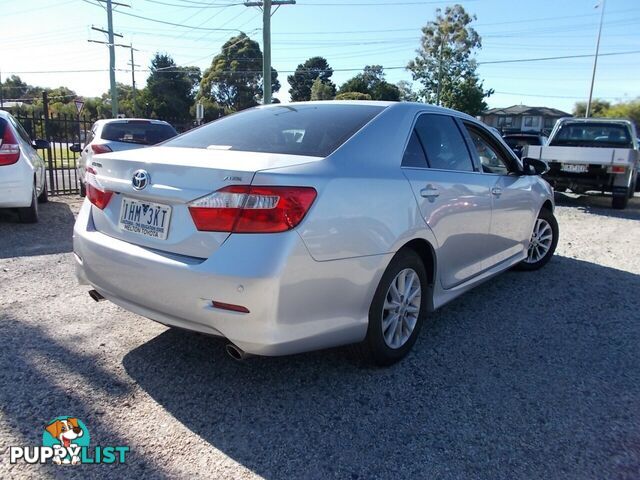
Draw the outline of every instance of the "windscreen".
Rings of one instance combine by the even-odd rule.
[[[596,147],[621,148],[633,148],[632,140],[629,128],[622,124],[608,124],[596,122],[568,122],[560,125],[558,130],[549,144],[553,146],[573,146]]]
[[[101,138],[106,140],[145,145],[153,145],[164,141],[177,135],[177,133],[174,128],[166,124],[161,124],[144,121],[130,121],[128,122],[114,122],[105,124],[102,131]]]
[[[165,146],[195,148],[217,150],[233,150],[324,157],[330,154],[386,107],[380,106],[345,104],[346,105],[331,104],[295,105],[295,104],[252,109],[228,116],[186,133],[166,143]]]

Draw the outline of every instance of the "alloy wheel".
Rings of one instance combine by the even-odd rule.
[[[553,241],[553,232],[551,226],[548,221],[542,218],[537,218],[533,231],[529,247],[527,257],[524,262],[532,264],[539,262],[542,258],[543,259],[550,249]]]
[[[388,288],[382,312],[382,331],[384,340],[387,346],[393,349],[397,349],[403,346],[409,339],[417,324],[421,303],[421,286],[418,274],[410,267],[399,272],[393,280]]]

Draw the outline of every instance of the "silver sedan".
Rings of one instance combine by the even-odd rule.
[[[369,359],[381,365],[393,363],[409,353],[429,313],[491,277],[512,267],[533,271],[550,261],[559,238],[551,187],[538,176],[546,170],[544,162],[526,158],[521,162],[501,139],[469,115],[424,104],[338,101],[283,104],[259,107],[231,115],[174,138],[158,147],[99,155],[87,167],[87,197],[74,226],[74,247],[78,278],[96,300],[105,299],[163,324],[227,338],[229,354],[240,359],[249,354],[282,355],[353,343]]]

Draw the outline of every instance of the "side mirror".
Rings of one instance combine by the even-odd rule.
[[[73,143],[69,148],[70,151],[74,153],[78,153],[82,151],[82,148],[80,144],[78,143]]]
[[[549,168],[548,164],[544,161],[539,159],[534,158],[525,156],[522,160],[523,162],[523,173],[526,175],[542,175],[548,172]]]
[[[35,139],[32,144],[33,148],[38,150],[43,149],[48,149],[50,146],[50,142],[46,140],[40,139]]]

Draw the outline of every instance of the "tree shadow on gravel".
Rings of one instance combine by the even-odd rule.
[[[640,342],[640,276],[578,260],[556,256],[544,270],[535,273],[507,272],[432,314],[409,358],[391,368],[381,369],[360,365],[344,348],[281,358],[255,357],[239,364],[224,355],[224,341],[171,329],[127,354],[123,361],[127,372],[152,398],[196,434],[254,472],[268,478],[637,478],[640,471],[640,360],[637,349]]]
[[[640,193],[636,193],[634,198],[630,199],[627,208],[623,210],[616,210],[611,207],[611,194],[605,195],[594,193],[590,193],[582,195],[567,194],[556,192],[555,195],[556,204],[559,206],[576,207],[584,212],[608,217],[625,219],[640,220]]]
[[[97,397],[107,397],[113,403],[123,402],[134,386],[123,382],[101,366],[98,358],[81,353],[81,348],[70,349],[58,339],[50,336],[42,329],[30,326],[5,314],[0,314],[0,335],[3,339],[0,354],[0,412],[13,435],[9,438],[0,438],[0,463],[8,462],[8,446],[41,446],[44,425],[54,417],[66,415],[77,417],[85,423],[91,435],[91,446],[102,445],[127,445],[126,441],[111,424],[103,419],[104,411],[98,404],[85,400],[75,389],[90,390]],[[104,472],[101,465],[83,465],[63,467],[55,465],[16,465],[11,472],[17,476],[19,471],[25,477],[42,478],[45,473],[49,476],[64,478],[80,478],[101,477],[108,474],[112,478],[122,478],[141,475],[149,471],[154,471],[154,478],[164,478],[162,470],[149,463],[132,449],[125,465],[115,464],[106,466],[109,472]],[[63,374],[53,375],[50,371],[52,366]]]
[[[52,199],[48,203],[39,205],[39,222],[34,224],[25,224],[19,223],[17,213],[11,210],[0,210],[0,258],[53,254],[72,252],[72,237],[75,218],[73,213],[67,203],[57,202]]]

